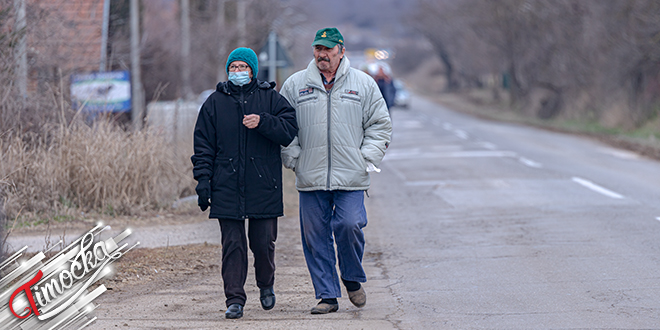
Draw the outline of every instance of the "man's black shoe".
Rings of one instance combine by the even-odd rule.
[[[243,306],[237,303],[235,303],[230,305],[227,309],[225,313],[225,317],[228,319],[237,319],[242,317],[243,315]]]
[[[273,287],[271,287],[264,289],[260,289],[260,299],[261,305],[264,310],[269,310],[273,308],[275,304],[276,300],[274,292]]]

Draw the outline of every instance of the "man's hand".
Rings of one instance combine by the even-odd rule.
[[[244,115],[243,123],[247,128],[252,129],[256,128],[258,125],[260,120],[260,116],[255,114],[252,114],[248,115]]]

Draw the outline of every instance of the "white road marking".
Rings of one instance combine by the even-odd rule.
[[[572,180],[573,181],[587,188],[602,194],[609,197],[616,199],[620,199],[624,198],[624,196],[612,191],[591,182],[587,180],[577,177],[573,177]]]
[[[442,145],[435,145],[427,149],[430,151],[435,152],[442,152],[459,151],[464,150],[464,146],[459,144],[444,144]]]
[[[439,185],[443,186],[446,185],[446,181],[438,180],[423,180],[421,181],[407,181],[406,180],[405,185],[410,186],[432,186]]]
[[[403,150],[393,150],[387,151],[383,159],[388,158],[386,159],[393,158],[414,158],[422,153],[420,149],[418,148],[409,148],[411,149]]]
[[[623,159],[638,159],[641,157],[637,154],[629,151],[611,148],[599,148],[598,151],[607,154]]]
[[[408,132],[397,134],[396,130],[393,138],[395,142],[394,142],[397,147],[401,147],[403,143],[414,142],[414,145],[419,145],[421,140],[422,141],[432,140],[436,138],[433,132],[426,131],[422,130],[418,130],[417,132]]]
[[[482,142],[481,145],[483,147],[490,150],[494,150],[498,148],[497,147],[495,144],[488,142]]]
[[[474,158],[483,157],[516,157],[516,152],[504,151],[476,150],[478,151],[467,151],[445,152],[434,152],[412,153],[386,153],[384,159],[391,160],[402,160],[438,158],[467,158],[476,157]]]
[[[414,120],[407,120],[402,123],[402,127],[410,129],[411,128],[421,128],[422,126],[421,122]]]
[[[475,151],[464,151],[448,153],[447,157],[455,158],[474,157],[515,157],[517,153],[509,151],[495,151],[487,150],[485,151],[479,150]]]
[[[462,139],[468,139],[469,136],[468,136],[467,132],[464,131],[459,129],[455,129],[457,130],[454,130],[454,134],[458,137]]]
[[[542,164],[539,163],[529,159],[523,157],[519,157],[518,160],[525,165],[534,168],[542,168]]]
[[[386,162],[382,163],[381,162],[381,167],[386,167],[390,170],[400,179],[405,182],[407,182],[407,179],[403,173],[397,169],[396,168],[395,166],[391,166]]]

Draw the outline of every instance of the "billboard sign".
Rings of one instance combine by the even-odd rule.
[[[123,112],[130,111],[131,107],[131,94],[130,73],[127,71],[114,71],[112,72],[101,72],[82,74],[73,74],[71,77],[71,96],[73,109],[77,111],[82,108],[83,111],[98,112]]]

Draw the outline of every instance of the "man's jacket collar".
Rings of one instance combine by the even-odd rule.
[[[307,68],[306,73],[307,86],[315,87],[320,89],[325,90],[322,80],[320,71],[316,64],[316,60],[312,59]],[[350,69],[350,62],[345,54],[342,59],[335,75],[335,85],[341,82],[347,75]]]

